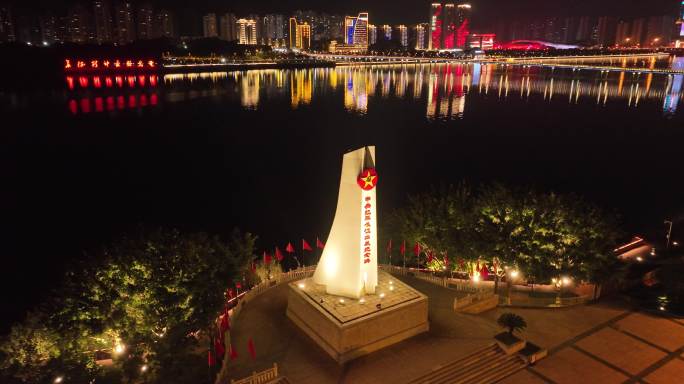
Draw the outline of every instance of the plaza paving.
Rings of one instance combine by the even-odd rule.
[[[501,383],[684,383],[684,322],[661,318],[631,311],[619,303],[604,303],[560,309],[497,309],[478,315],[454,314],[452,307],[455,292],[429,283],[411,278],[401,279],[429,297],[430,331],[382,350],[340,366],[284,317],[287,304],[287,285],[282,285],[274,288],[248,303],[233,326],[231,342],[238,352],[238,358],[229,362],[227,378],[239,378],[270,367],[277,361],[281,373],[292,383],[404,383],[442,365],[449,363],[491,343],[493,335],[501,331],[495,322],[499,315],[507,311],[518,313],[526,319],[529,328],[521,334],[532,342],[549,349],[549,357],[505,379]],[[253,338],[257,357],[252,361],[247,350],[248,338]]]

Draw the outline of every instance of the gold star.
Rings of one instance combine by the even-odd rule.
[[[373,176],[370,172],[371,171],[365,171],[367,172],[366,176],[362,178],[363,182],[365,183],[364,188],[366,188],[373,187],[373,183],[377,176]]]

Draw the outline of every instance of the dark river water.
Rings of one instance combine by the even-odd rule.
[[[3,327],[57,283],[67,265],[139,224],[169,226],[224,234],[235,226],[259,234],[263,247],[326,236],[334,213],[341,155],[347,150],[367,144],[377,145],[380,221],[410,193],[428,189],[430,185],[466,180],[473,185],[494,181],[578,194],[620,214],[627,234],[660,228],[664,218],[681,218],[684,211],[682,141],[684,134],[681,75],[643,74],[469,64],[431,64],[295,70],[265,70],[168,75],[66,77],[60,86],[0,92],[3,185],[1,195],[3,240],[0,249],[2,263]],[[669,61],[664,66],[678,66],[680,60]]]

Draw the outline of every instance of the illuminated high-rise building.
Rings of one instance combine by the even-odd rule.
[[[429,50],[435,50],[442,49],[443,42],[442,37],[443,17],[443,5],[440,3],[432,3],[430,7],[430,31]]]
[[[470,33],[471,5],[469,4],[458,4],[457,7],[457,11],[456,15],[457,19],[457,26],[455,38],[455,42],[454,47],[462,49],[466,47],[467,39]]]
[[[132,5],[130,1],[118,1],[114,8],[114,22],[116,30],[116,39],[119,44],[124,44],[131,42],[135,39],[135,29]]]
[[[203,16],[203,36],[206,38],[218,37],[217,24],[217,19],[215,13],[210,13]]]
[[[138,39],[150,39],[155,37],[154,24],[155,17],[154,16],[154,12],[151,3],[142,3],[138,9],[137,16],[137,31]]]
[[[415,42],[414,48],[418,50],[423,50],[428,49],[429,34],[430,26],[428,23],[422,23],[416,25],[413,30],[414,32],[414,36],[413,38]]]
[[[298,41],[300,45],[300,49],[305,50],[310,49],[311,43],[311,26],[305,22],[305,23],[298,25]]]
[[[471,8],[470,4],[439,3],[435,2],[430,5],[430,30],[429,49],[435,50],[446,49],[462,49],[466,47],[467,39],[470,27],[470,18]]]
[[[359,14],[356,17],[350,16],[345,17],[345,44],[366,47],[369,45],[369,41],[368,37],[369,21],[368,13],[364,12]]]
[[[311,26],[307,22],[299,23],[297,22],[296,18],[293,17],[289,19],[289,47],[296,49],[307,50],[310,48],[311,34]]]
[[[95,31],[95,37],[98,44],[112,41],[113,35],[112,26],[111,5],[108,0],[95,0],[93,3],[93,12]]]
[[[11,9],[8,5],[0,5],[0,42],[15,42],[15,32]]]
[[[83,6],[77,4],[69,9],[67,20],[67,40],[74,43],[86,43],[89,39],[89,26],[91,25],[88,12]]]
[[[679,41],[681,41],[684,37],[684,0],[682,0],[676,24],[677,26],[677,36]]]
[[[395,31],[396,38],[402,47],[407,47],[408,45],[408,30],[406,26],[404,25],[400,25],[396,26]]]
[[[238,43],[244,45],[257,45],[257,34],[256,21],[252,19],[243,19],[245,18],[237,20],[238,32]]]
[[[344,39],[345,44],[351,45],[353,44],[354,30],[357,18],[352,16],[346,16],[345,18],[344,29]]]
[[[392,40],[392,27],[389,25],[386,24],[381,26],[382,34],[383,39],[388,41],[391,40]]]
[[[268,14],[263,17],[262,21],[263,25],[262,32],[262,36],[265,41],[265,43],[273,45],[273,44],[281,42],[285,35],[284,29],[285,25],[284,16],[280,14]]]
[[[368,28],[369,20],[368,13],[359,13],[354,30],[354,44],[362,46],[368,46]]]
[[[227,41],[231,41],[238,40],[237,19],[235,15],[231,13],[226,13],[220,17],[220,26],[219,30],[221,39]]]
[[[164,37],[171,38],[175,36],[174,27],[174,22],[172,13],[168,10],[162,9],[156,14],[155,19],[155,29],[157,37]]]
[[[613,46],[616,42],[617,20],[613,17],[605,16],[598,19],[596,38],[598,44],[604,47]]]
[[[671,42],[671,38],[673,34],[673,29],[675,25],[675,21],[673,17],[669,15],[665,15],[663,16],[653,16],[648,19],[647,33],[645,45],[650,46],[669,46]]]
[[[370,23],[368,27],[368,31],[369,45],[371,45],[376,44],[377,40],[377,28],[375,25],[371,24]]]

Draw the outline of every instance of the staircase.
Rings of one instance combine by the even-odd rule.
[[[511,355],[506,355],[495,343],[468,356],[438,368],[427,374],[411,381],[407,384],[485,384],[494,383],[522,369],[527,365],[522,358],[515,354]]]

